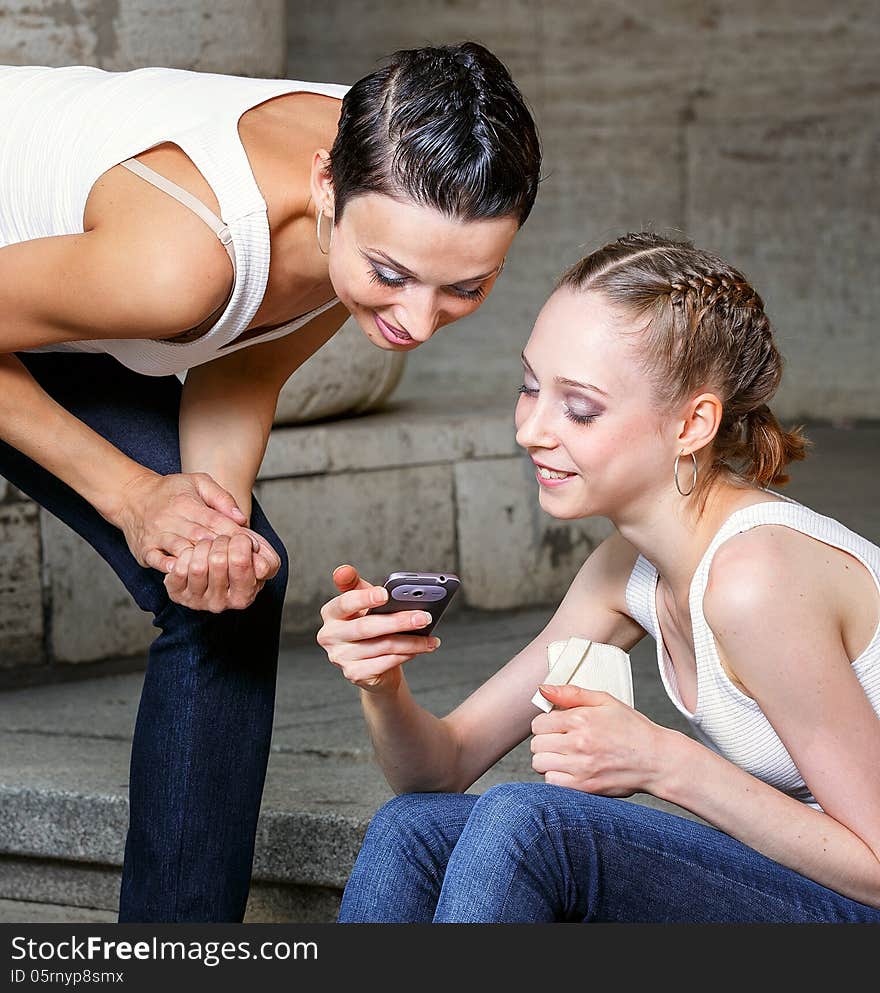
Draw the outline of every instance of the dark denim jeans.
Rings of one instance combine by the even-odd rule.
[[[233,922],[242,920],[248,895],[255,835],[271,737],[281,617],[288,570],[286,551],[255,500],[250,527],[269,541],[282,558],[282,567],[247,610],[213,614],[184,607],[169,600],[161,573],[137,565],[121,532],[104,520],[93,507],[57,478],[13,448],[0,442],[0,474],[85,538],[112,567],[141,609],[151,612],[160,631],[151,647],[132,744],[129,793],[130,821],[125,849],[119,915],[120,922]],[[79,353],[17,354],[48,395],[136,461],[164,475],[180,471],[178,421],[181,384],[176,377],[149,377],[130,371],[110,356]]]
[[[880,922],[880,910],[849,899],[769,859],[714,828],[657,809],[538,782],[497,785],[481,796],[465,794],[406,794],[389,801],[373,818],[343,897],[339,922],[531,923],[550,922],[721,923]]]

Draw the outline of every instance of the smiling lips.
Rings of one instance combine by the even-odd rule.
[[[374,312],[374,318],[378,328],[385,338],[395,344],[407,344],[414,343],[414,339],[406,332],[387,324],[378,314]]]
[[[535,463],[536,469],[536,476],[540,484],[550,487],[558,486],[563,484],[577,474],[554,469]]]

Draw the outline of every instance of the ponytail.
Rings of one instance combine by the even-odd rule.
[[[757,485],[765,487],[771,484],[787,484],[791,478],[784,470],[788,462],[803,461],[812,442],[803,435],[803,425],[786,431],[766,404],[760,404],[745,416],[745,440],[743,444],[746,463],[740,471]]]

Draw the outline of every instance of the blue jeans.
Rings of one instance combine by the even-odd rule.
[[[531,923],[552,922],[751,923],[758,922],[880,922],[880,910],[844,897],[767,858],[720,831],[688,819],[626,801],[583,793],[564,787],[535,782],[496,785],[481,796],[465,794],[407,794],[396,797],[381,808],[372,821],[343,896],[339,922]]]
[[[269,541],[282,558],[282,567],[246,610],[214,614],[185,607],[170,601],[160,572],[137,565],[121,533],[66,484],[13,448],[0,442],[0,474],[85,538],[112,567],[141,609],[152,613],[160,633],[152,643],[132,743],[129,798],[130,820],[124,854],[119,917],[120,922],[233,922],[242,920],[248,895],[256,828],[270,746],[282,607],[287,583],[287,559],[283,545],[254,501],[250,527]],[[181,385],[176,377],[149,377],[130,371],[110,356],[79,353],[17,354],[47,394],[137,462],[164,475],[180,471],[178,424]]]

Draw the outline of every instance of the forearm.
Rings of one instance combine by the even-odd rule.
[[[397,689],[386,692],[361,691],[362,707],[377,760],[389,784],[396,793],[417,792],[451,792],[456,790],[456,766],[457,748],[453,734],[445,722],[416,704],[402,675]]]
[[[92,505],[105,519],[118,526],[125,490],[130,482],[153,472],[126,455],[55,401],[43,390],[16,356],[4,353],[0,358],[0,438],[60,479]]]
[[[197,368],[188,373],[181,401],[179,429],[182,471],[187,472],[205,472],[232,494],[241,510],[250,518],[253,486],[263,458],[274,418],[278,395],[277,391],[266,386],[213,375],[209,378]]]
[[[665,738],[663,772],[649,790],[655,795],[687,809],[722,831],[777,862],[845,896],[880,908],[880,861],[870,847],[851,831],[829,815],[786,795],[756,778],[695,740],[671,730]]]

